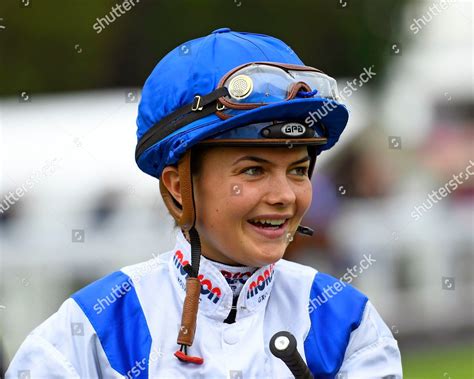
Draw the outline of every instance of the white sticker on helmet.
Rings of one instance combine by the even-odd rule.
[[[281,132],[287,136],[295,137],[299,136],[304,135],[306,131],[306,127],[300,123],[292,122],[291,123],[287,123],[282,126],[281,128]]]

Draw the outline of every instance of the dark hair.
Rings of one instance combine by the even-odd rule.
[[[206,146],[202,145],[197,145],[191,149],[191,171],[193,175],[193,177],[199,177],[201,173],[202,167],[203,158],[205,154],[207,151],[212,149],[213,147]]]

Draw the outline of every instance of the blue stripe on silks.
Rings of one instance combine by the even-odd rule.
[[[307,364],[316,379],[333,379],[340,369],[349,340],[351,332],[359,327],[368,298],[366,296],[351,286],[329,275],[322,273],[316,273],[310,293],[309,306],[311,325],[309,332],[304,342],[304,347]]]
[[[152,341],[148,326],[131,279],[122,272],[118,271],[88,285],[71,296],[80,307],[94,328],[112,368],[122,375],[130,377],[148,378],[148,364]]]

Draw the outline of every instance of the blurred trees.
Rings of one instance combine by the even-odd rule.
[[[124,0],[66,0],[1,0],[0,8],[0,36],[0,96],[15,95],[24,90],[30,92],[48,92],[81,90],[108,87],[128,87],[141,86],[149,73],[164,54],[185,41],[205,35],[220,27],[229,27],[235,30],[270,34],[283,40],[293,48],[306,64],[315,66],[334,76],[358,76],[364,67],[375,65],[379,74],[390,55],[392,43],[399,40],[401,11],[409,0],[272,0],[172,0],[134,0],[137,4],[98,34],[93,28],[96,19],[109,13],[114,5],[121,4]]]

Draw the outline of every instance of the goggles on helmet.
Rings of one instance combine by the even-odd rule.
[[[265,62],[252,62],[237,67],[226,74],[220,81],[217,88],[225,87],[228,91],[228,95],[220,97],[217,109],[222,112],[226,109],[231,110],[247,110],[277,102],[285,101],[300,97],[312,97],[316,96],[329,99],[338,100],[337,81],[314,67]],[[225,111],[226,115],[233,112]]]

